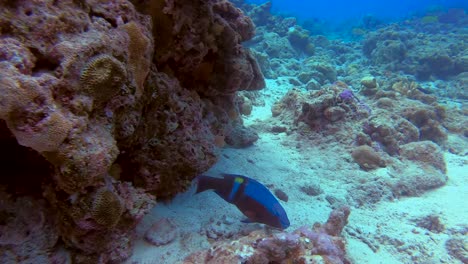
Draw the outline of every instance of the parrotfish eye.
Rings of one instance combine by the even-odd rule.
[[[236,177],[234,181],[235,181],[235,182],[240,184],[244,182],[244,179],[240,177]]]

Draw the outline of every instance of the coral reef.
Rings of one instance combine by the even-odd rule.
[[[255,29],[252,21],[229,2],[223,0],[197,1],[107,1],[92,0],[81,3],[66,0],[33,2],[23,1],[0,3],[0,129],[2,156],[12,152],[22,153],[13,164],[24,162],[24,166],[34,165],[33,160],[38,163],[40,177],[33,180],[33,173],[23,170],[20,180],[37,184],[23,189],[17,180],[2,178],[1,184],[5,184],[8,191],[23,195],[32,194],[45,197],[58,224],[50,226],[50,233],[61,237],[56,248],[65,246],[72,252],[69,256],[75,263],[119,263],[130,255],[134,227],[155,203],[155,198],[169,198],[186,189],[190,181],[199,173],[208,169],[216,160],[219,153],[219,137],[240,148],[254,143],[257,138],[253,132],[242,125],[235,93],[240,90],[257,90],[264,86],[263,76],[254,57],[241,43],[252,38]]]
[[[421,80],[427,80],[434,77],[439,78],[447,78],[467,71],[467,65],[463,63],[465,55],[460,50],[466,49],[466,43],[461,39],[461,35],[454,35],[454,41],[446,41],[443,30],[436,30],[427,34],[422,34],[410,26],[403,30],[399,25],[393,25],[377,30],[366,35],[364,42],[363,49],[364,54],[376,65],[381,65],[390,70],[402,70],[407,73],[415,75]],[[432,25],[432,27],[437,27],[437,25]]]
[[[317,223],[312,227],[304,226],[290,233],[284,232],[275,232],[271,234],[262,230],[253,231],[249,235],[230,242],[219,242],[214,244],[210,249],[193,253],[184,260],[184,263],[283,263],[327,263],[340,264],[351,263],[346,254],[345,241],[341,234],[344,227],[347,223],[347,219],[350,213],[349,207],[341,207],[332,211],[326,223],[322,225]]]
[[[292,46],[308,55],[312,55],[314,52],[314,46],[310,41],[309,37],[310,33],[306,30],[300,27],[291,27],[288,31],[287,35],[288,39]]]
[[[362,129],[365,134],[369,136],[371,140],[378,143],[379,148],[391,155],[397,154],[401,145],[419,140],[419,131],[416,126],[401,117],[389,116],[388,113],[380,111],[376,111],[376,115],[370,117],[368,121],[364,123]]]
[[[158,1],[143,1],[136,6],[140,11],[151,15],[155,22],[153,30],[155,36],[160,36],[155,53],[156,66],[165,72],[169,72],[177,77],[182,86],[199,92],[207,96],[229,95],[238,90],[256,90],[264,87],[263,76],[256,61],[247,49],[243,49],[239,44],[253,37],[254,31],[254,26],[251,20],[232,4],[228,1],[220,0],[213,0],[205,3],[189,1],[178,2],[168,1],[164,7],[160,8],[163,4]],[[192,12],[195,8],[199,12]]]
[[[305,140],[319,146],[332,141],[341,143],[340,152],[349,154],[347,161],[355,161],[363,170],[368,171],[387,166],[389,177],[377,177],[371,181],[360,179],[352,179],[359,182],[359,187],[349,190],[348,196],[354,205],[359,206],[376,203],[383,199],[391,200],[396,197],[421,195],[425,191],[442,186],[447,182],[446,167],[441,150],[447,143],[447,116],[446,109],[432,100],[433,97],[421,92],[419,83],[403,80],[397,85],[384,89],[376,78],[367,75],[354,82],[361,89],[353,91],[351,86],[341,81],[337,81],[332,84],[323,86],[320,90],[304,92],[305,88],[291,89],[278,101],[271,108],[273,118],[268,121],[271,128],[286,126],[288,135],[294,135],[297,142],[296,148],[300,148]],[[300,71],[295,72],[301,76]],[[450,129],[456,129],[453,125]]]
[[[346,84],[342,82],[337,82],[327,86],[320,90],[307,93],[302,92],[298,90],[290,90],[280,101],[275,103],[272,107],[272,115],[292,125],[297,125],[302,122],[308,125],[313,131],[320,131],[327,127],[332,127],[336,124],[348,120],[357,120],[362,119],[370,114],[370,109],[358,99],[354,95],[348,88]]]
[[[94,196],[93,201],[90,207],[90,215],[93,220],[99,225],[103,226],[107,228],[112,228],[118,223],[123,212],[123,207],[119,197],[110,190],[106,188],[102,188],[97,190]]]

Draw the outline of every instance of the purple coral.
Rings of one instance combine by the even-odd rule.
[[[367,104],[363,102],[357,97],[354,94],[351,89],[345,89],[337,96],[344,102],[350,102],[354,100],[356,101],[359,108],[360,109],[361,109],[369,115],[372,113],[371,109]]]
[[[350,101],[354,99],[357,99],[355,100],[359,101],[355,96],[351,90],[349,89],[344,89],[339,95],[339,97],[341,100],[347,102],[345,101]]]

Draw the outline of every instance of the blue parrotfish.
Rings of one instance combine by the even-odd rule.
[[[196,178],[197,185],[196,194],[208,190],[212,190],[227,202],[235,205],[247,218],[244,222],[257,222],[281,229],[285,229],[291,225],[284,209],[272,193],[262,184],[255,180],[245,176],[233,174],[222,174],[223,178],[217,178],[204,175],[201,175]]]

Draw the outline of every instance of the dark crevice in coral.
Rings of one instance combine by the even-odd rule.
[[[4,21],[0,20],[0,24],[1,32],[2,37],[5,37],[14,35],[15,31],[15,29],[11,22],[7,21]]]
[[[90,18],[95,17],[99,17],[105,20],[110,24],[113,26],[111,27],[117,28],[117,26],[118,26],[116,21],[114,20],[110,20],[112,19],[107,18],[101,14],[96,12],[92,10],[89,11],[89,16]]]
[[[134,181],[134,177],[137,173],[135,166],[135,165],[130,162],[130,158],[127,154],[126,155],[127,151],[125,151],[117,157],[117,159],[115,163],[119,165],[121,170],[119,176],[121,181],[133,182]]]
[[[20,4],[20,1],[14,0],[7,0],[5,1],[4,1],[1,3],[5,6],[9,8],[17,8],[18,4]]]
[[[50,178],[53,170],[49,162],[48,162],[38,153],[30,148],[19,145],[16,140],[7,127],[5,121],[0,120],[0,167],[2,168],[2,172],[0,176],[0,185],[4,185],[9,193],[17,195],[34,195],[41,196],[42,191],[41,186],[44,181]]]
[[[50,57],[48,57],[41,53],[38,49],[31,47],[29,49],[31,52],[36,58],[36,62],[34,68],[32,69],[33,75],[34,73],[47,72],[53,72],[59,67],[59,63],[51,60]]]

